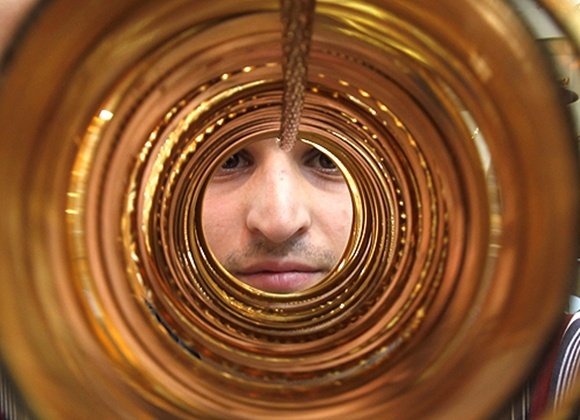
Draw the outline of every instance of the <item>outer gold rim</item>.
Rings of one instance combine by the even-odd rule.
[[[187,2],[116,2],[106,7],[63,0],[49,3],[7,67],[0,102],[0,156],[4,156],[6,176],[1,176],[3,253],[1,295],[10,297],[0,310],[0,344],[4,360],[35,411],[48,417],[109,416],[122,412],[145,416],[246,417],[298,416],[305,418],[333,417],[337,413],[372,418],[384,412],[410,418],[484,416],[507,400],[540,353],[562,309],[569,286],[567,276],[576,237],[576,164],[570,150],[570,132],[553,83],[536,45],[506,4],[490,1],[388,2],[348,3],[320,1],[312,51],[311,74],[304,125],[343,162],[357,192],[355,235],[335,280],[296,297],[251,296],[242,288],[228,288],[199,247],[197,207],[211,162],[231,146],[221,140],[276,129],[276,109],[277,65],[277,4],[258,2],[200,2],[193,12]],[[463,111],[476,123],[491,157],[491,169],[486,168]],[[220,108],[245,115],[218,125]],[[40,64],[37,57],[46,50],[52,53]]]

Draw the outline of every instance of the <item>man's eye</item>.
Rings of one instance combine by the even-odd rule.
[[[245,168],[251,165],[251,161],[249,157],[242,151],[235,154],[231,156],[225,161],[221,167],[221,169],[226,170],[231,170]]]
[[[316,169],[328,174],[334,174],[341,175],[340,171],[331,158],[326,155],[318,150],[314,149],[309,154],[305,162],[306,166]]]
[[[216,173],[216,176],[225,176],[230,174],[237,173],[237,171],[243,170],[251,166],[252,162],[249,156],[248,156],[242,151],[237,153],[230,156],[222,165]]]
[[[239,155],[240,154],[235,154],[231,156],[224,162],[224,163],[221,168],[224,169],[233,169],[238,167],[240,163],[241,159]]]
[[[334,170],[338,170],[338,169],[332,160],[327,156],[321,153],[318,159],[320,166],[325,169]]]

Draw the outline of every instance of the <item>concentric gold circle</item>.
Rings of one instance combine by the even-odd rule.
[[[576,237],[577,169],[571,141],[573,135],[552,74],[541,50],[508,4],[494,1],[385,1],[363,2],[319,1],[317,8],[300,136],[328,154],[341,168],[350,187],[354,213],[351,238],[335,270],[321,284],[302,292],[284,295],[255,291],[230,276],[216,260],[204,239],[201,218],[204,192],[219,161],[249,142],[273,136],[279,131],[282,95],[280,29],[277,3],[258,1],[187,1],[82,3],[60,0],[47,3],[6,64],[0,102],[2,190],[2,296],[9,297],[0,310],[0,348],[5,361],[33,410],[43,417],[370,418],[386,414],[399,418],[483,417],[495,414],[517,390],[559,320],[570,286],[569,275]]]

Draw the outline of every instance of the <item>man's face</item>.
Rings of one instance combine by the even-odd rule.
[[[202,218],[204,230],[210,248],[220,263],[235,277],[254,288],[273,293],[290,293],[304,290],[316,284],[336,265],[349,239],[352,220],[352,202],[347,185],[340,171],[329,158],[313,147],[298,141],[290,152],[281,151],[274,140],[265,140],[251,144],[232,156],[219,168],[206,191],[203,205]]]

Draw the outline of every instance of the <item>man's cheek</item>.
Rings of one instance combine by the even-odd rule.
[[[204,223],[204,228],[206,236],[208,240],[209,247],[216,256],[224,256],[236,248],[242,239],[241,229],[243,225],[241,221],[237,221],[224,215],[219,215],[215,214],[208,223]]]

